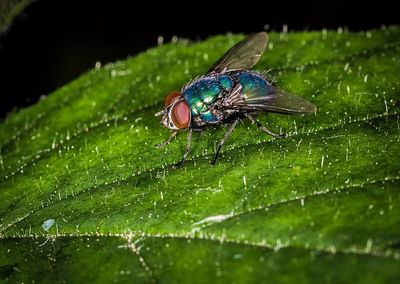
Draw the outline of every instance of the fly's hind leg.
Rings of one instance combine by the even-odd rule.
[[[156,145],[156,148],[160,148],[163,147],[171,142],[172,139],[176,136],[178,131],[173,131],[169,138],[163,142]]]
[[[175,166],[180,166],[186,159],[190,151],[191,146],[192,134],[193,130],[194,129],[190,128],[188,133],[186,146],[185,147],[185,151],[180,161],[173,166],[177,167]]]
[[[256,119],[250,115],[249,114],[245,114],[245,116],[251,120],[257,127],[266,133],[274,137],[275,138],[282,138],[286,137],[286,134],[279,134],[275,133],[268,129],[263,125]]]
[[[219,155],[219,153],[222,147],[229,137],[239,121],[239,118],[237,118],[230,126],[228,130],[225,134],[224,136],[219,143],[217,147],[215,155],[213,159],[210,164],[213,165],[214,165]]]

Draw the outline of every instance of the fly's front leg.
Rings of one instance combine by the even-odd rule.
[[[190,127],[187,138],[187,143],[185,149],[185,151],[183,155],[181,160],[177,163],[176,162],[175,166],[179,166],[180,165],[186,160],[188,154],[189,154],[191,146],[192,135],[193,129],[191,128]]]
[[[172,139],[177,135],[178,131],[173,131],[169,138],[163,142],[156,145],[156,148],[160,148],[163,147],[171,142]]]
[[[248,114],[245,114],[245,116],[251,120],[257,127],[266,133],[274,137],[275,138],[282,138],[286,137],[286,134],[279,134],[275,133],[268,129],[264,126],[257,120],[255,118]]]
[[[228,130],[225,134],[221,141],[219,143],[217,147],[215,155],[213,159],[210,164],[213,165],[214,165],[219,155],[219,153],[222,147],[229,137],[239,121],[239,118],[237,118],[230,126]]]

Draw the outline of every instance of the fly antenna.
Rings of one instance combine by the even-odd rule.
[[[165,109],[163,109],[163,110],[156,113],[155,115],[156,117],[159,116],[163,115],[165,113]]]

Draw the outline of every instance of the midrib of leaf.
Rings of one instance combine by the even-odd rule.
[[[301,245],[282,243],[284,244],[275,244],[265,240],[245,240],[238,238],[227,236],[225,232],[222,234],[207,229],[217,226],[222,226],[226,223],[243,215],[251,214],[257,212],[262,212],[273,211],[275,207],[290,204],[297,204],[303,199],[308,201],[311,198],[320,198],[327,194],[337,193],[338,194],[347,194],[352,191],[365,190],[364,187],[368,185],[376,185],[400,181],[400,176],[392,178],[388,176],[381,180],[366,181],[360,184],[353,184],[336,188],[313,193],[309,195],[299,196],[292,199],[284,200],[261,207],[253,208],[242,212],[238,212],[220,222],[213,223],[198,227],[186,232],[174,233],[149,233],[141,231],[129,231],[125,233],[102,233],[98,232],[94,233],[78,233],[70,232],[51,234],[53,233],[39,234],[22,234],[18,233],[12,234],[0,234],[0,239],[11,239],[15,238],[20,239],[29,238],[37,239],[44,238],[53,240],[64,237],[72,238],[97,237],[105,238],[108,237],[118,237],[126,239],[130,243],[132,239],[165,238],[167,239],[200,240],[215,242],[222,244],[225,243],[232,243],[246,246],[261,247],[273,250],[278,250],[284,248],[292,248],[301,249],[330,254],[350,254],[367,255],[375,257],[393,258],[400,261],[400,253],[386,248],[389,243],[380,244],[377,248],[360,248],[356,246],[345,248],[338,248],[329,246],[325,246],[320,247],[308,245],[307,247]]]
[[[0,240],[5,239],[12,239],[43,240],[42,244],[47,241],[54,241],[60,238],[77,239],[77,240],[85,238],[101,238],[105,239],[110,238],[121,238],[126,240],[128,246],[131,239],[143,241],[150,239],[159,239],[164,240],[173,239],[181,241],[204,241],[221,245],[228,244],[234,244],[246,247],[261,248],[267,249],[273,251],[278,251],[281,249],[299,249],[308,252],[323,253],[333,255],[339,254],[348,255],[362,255],[387,259],[400,260],[400,254],[391,250],[383,251],[372,251],[364,249],[352,248],[340,250],[333,250],[329,248],[300,247],[291,245],[287,246],[284,245],[280,246],[276,246],[270,245],[264,242],[259,242],[245,241],[238,239],[231,239],[227,237],[222,237],[215,235],[208,235],[204,233],[196,235],[194,234],[153,234],[141,232],[129,232],[131,233],[120,234],[116,233],[95,234],[91,233],[85,234],[64,234],[60,233],[55,235],[49,234],[45,236],[31,235],[0,236]]]
[[[351,196],[351,194],[361,196],[375,191],[377,193],[385,190],[385,186],[392,185],[397,189],[400,184],[400,176],[394,177],[386,177],[381,180],[368,180],[358,184],[345,185],[343,186],[289,199],[280,201],[266,206],[253,208],[242,212],[238,212],[220,222],[215,222],[200,227],[201,231],[218,238],[227,238],[232,240],[266,244],[267,243],[276,248],[283,247],[290,247],[307,248],[313,250],[331,251],[332,253],[341,252],[360,252],[367,253],[372,252],[373,255],[391,255],[397,259],[400,259],[400,254],[394,251],[388,246],[393,240],[398,238],[398,232],[393,232],[389,240],[374,240],[374,244],[368,249],[368,242],[372,240],[375,236],[369,232],[368,237],[364,242],[360,242],[353,240],[354,245],[350,246],[344,245],[337,241],[330,240],[330,244],[326,236],[323,240],[324,244],[317,244],[312,240],[314,235],[308,236],[308,244],[304,247],[305,239],[293,241],[278,232],[279,222],[282,222],[287,230],[289,230],[289,221],[284,222],[275,220],[268,215],[279,216],[283,216],[290,220],[296,220],[295,216],[290,216],[290,210],[281,212],[289,206],[294,207],[299,206],[304,207],[304,203],[312,202],[315,204],[334,195],[340,200],[341,195]],[[257,228],[251,224],[247,227],[242,223],[260,221],[260,219],[265,220],[265,223],[259,222],[257,229],[264,232],[272,232],[270,229],[274,227],[277,232],[273,237],[265,235],[263,240],[253,234],[251,230]],[[307,211],[317,216],[319,215],[318,208],[314,207]],[[296,226],[301,230],[309,225],[305,222]],[[244,236],[240,236],[240,233],[231,232],[235,230],[248,233]],[[295,232],[290,233],[298,237],[299,234]],[[317,220],[319,218],[310,218],[310,221]],[[358,210],[359,215],[364,211]],[[303,216],[307,212],[304,209]],[[335,231],[336,235],[340,235],[339,233]],[[352,201],[357,201],[355,197]],[[240,220],[245,218],[245,222]],[[279,239],[279,243],[274,242]],[[396,223],[391,225],[395,227]],[[228,228],[234,228],[232,231]],[[386,227],[391,228],[388,224]],[[375,186],[375,190],[371,189]]]
[[[312,195],[301,195],[296,198],[301,198],[307,196],[311,197],[314,193],[310,194]],[[268,204],[266,205],[268,206],[272,206],[278,204],[273,202]],[[386,176],[381,178],[383,179],[381,180],[386,180],[391,178]],[[343,187],[339,187],[341,188],[336,188],[332,191],[338,191],[338,189],[343,190]],[[32,221],[28,221],[28,223],[32,224],[38,222],[30,220]],[[333,190],[325,190],[323,192],[327,193],[331,191]],[[248,211],[243,211],[245,212],[239,212],[238,214],[246,213]],[[384,118],[386,115],[382,116],[377,118]],[[322,248],[311,248],[317,250]],[[79,193],[76,195],[73,196],[76,197],[80,194]],[[52,206],[56,205],[57,201],[56,203],[53,203]],[[324,248],[325,250],[329,250],[329,248]],[[341,249],[336,249],[337,251],[341,251]],[[357,122],[353,122],[353,124],[359,123]],[[398,179],[398,177],[394,177],[394,179]],[[265,209],[268,207],[263,207],[261,208]],[[42,213],[45,215],[47,215],[47,213]],[[370,117],[366,122],[371,119]],[[75,234],[72,232],[71,230],[71,234]],[[351,250],[354,250],[354,248],[351,248]],[[383,252],[378,252],[378,254],[381,253]],[[17,232],[19,231],[15,231],[13,232]],[[397,117],[396,115],[393,116]],[[88,191],[84,192],[87,193],[87,192]],[[234,214],[233,218],[235,216]],[[40,218],[43,219],[43,218],[44,217]],[[252,210],[251,208],[250,211]]]

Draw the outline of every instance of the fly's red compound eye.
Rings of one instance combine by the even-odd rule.
[[[175,98],[179,97],[180,95],[181,97],[181,93],[178,91],[171,91],[173,92],[169,93],[165,99],[164,104],[165,107],[171,104]]]
[[[189,126],[190,118],[190,110],[186,102],[184,101],[180,101],[174,105],[171,111],[171,115],[172,121],[176,127],[180,129],[184,129],[188,127]]]

